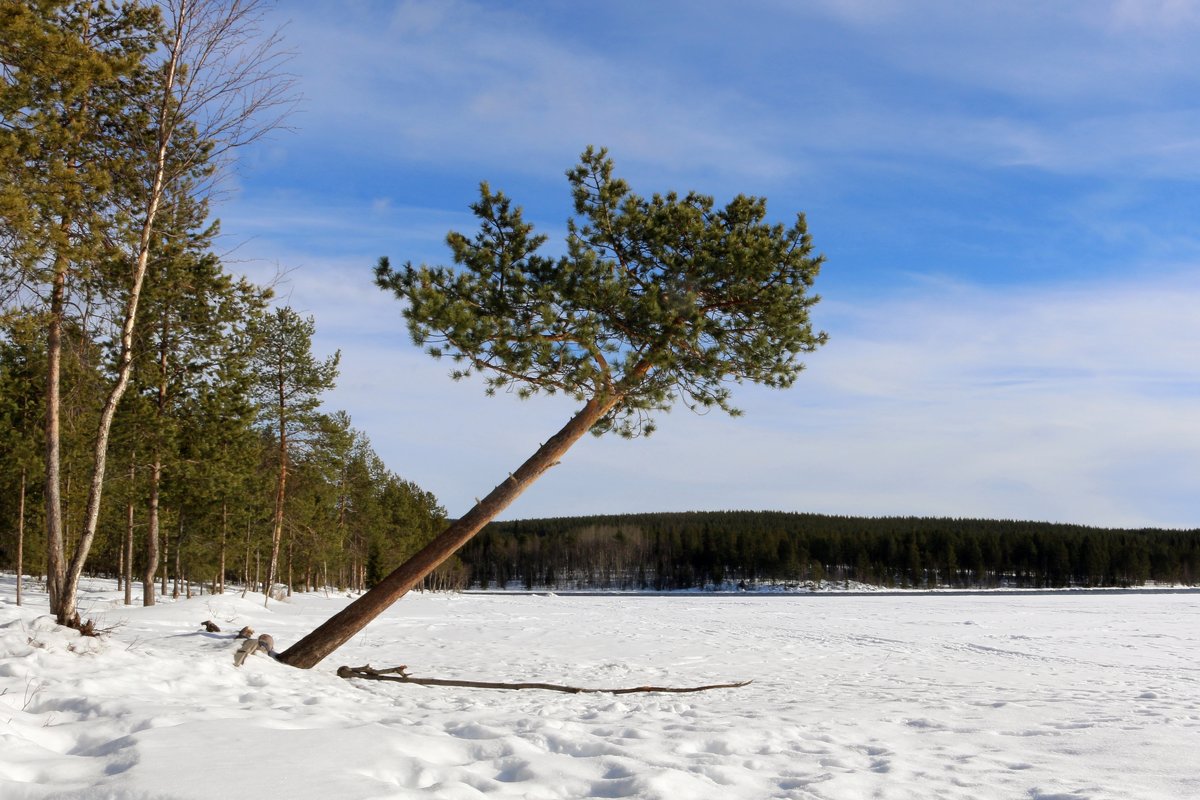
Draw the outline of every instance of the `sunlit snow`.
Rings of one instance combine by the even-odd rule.
[[[352,798],[714,798],[1023,798],[1057,800],[1200,797],[1200,594],[1092,593],[950,596],[605,596],[410,594],[319,667],[302,672],[257,654],[235,668],[233,632],[245,625],[273,635],[281,650],[344,605],[346,598],[312,593],[262,607],[262,596],[208,595],[147,608],[122,606],[112,582],[85,580],[81,608],[111,633],[89,640],[51,624],[44,594],[31,588],[21,609],[13,605],[13,576],[0,576],[0,799],[140,800],[253,797],[324,800]],[[704,684],[752,678],[751,686],[687,695],[608,695],[443,688],[344,680],[333,674],[339,665],[407,666],[416,676],[501,681],[543,681],[595,687]],[[204,633],[200,624],[209,618],[223,628],[220,634]]]

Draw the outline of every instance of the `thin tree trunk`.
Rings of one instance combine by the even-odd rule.
[[[67,555],[73,552],[71,511],[72,507],[72,462],[68,461],[65,467],[65,473],[63,489],[64,504],[63,509],[63,529],[64,551]],[[64,569],[64,587],[66,580],[66,574]]]
[[[288,444],[286,422],[286,406],[284,377],[281,366],[278,391],[279,435],[279,467],[275,500],[271,555],[268,569],[267,586],[264,592],[264,607],[269,602],[271,589],[276,579],[283,524],[285,496],[288,467]]]
[[[183,580],[182,569],[182,550],[184,531],[183,515],[182,511],[178,515],[178,527],[174,559],[174,573],[172,585],[172,595],[173,599],[178,599],[181,592],[181,581]]]
[[[50,613],[57,614],[62,605],[66,561],[65,557],[61,485],[61,392],[60,385],[62,350],[62,329],[64,316],[67,272],[70,263],[60,251],[55,258],[49,317],[47,328],[47,373],[45,395],[45,505],[47,540],[47,583]],[[65,217],[60,226],[65,233],[71,225]]]
[[[155,580],[159,565],[160,553],[159,543],[160,529],[160,502],[159,491],[161,475],[161,461],[156,449],[151,467],[148,515],[148,525],[145,544],[145,562],[143,572],[143,606],[153,606],[156,601]]]
[[[508,506],[526,489],[551,467],[555,465],[573,444],[601,420],[621,399],[620,394],[592,399],[563,427],[514,472],[461,518],[448,526],[443,532],[374,587],[280,655],[279,660],[294,667],[311,668],[357,633],[449,557]]]
[[[288,541],[287,556],[287,577],[286,581],[287,587],[286,595],[290,597],[292,595],[293,579],[293,562],[294,540],[294,532],[289,537]]]
[[[226,547],[228,523],[228,513],[227,502],[223,501],[222,506],[222,522],[219,549],[219,568],[217,580],[214,584],[212,594],[218,593],[223,594],[225,589]]]
[[[245,554],[243,576],[243,590],[242,597],[244,598],[246,594],[250,589],[250,562],[251,540],[251,522],[247,521],[246,531]]]
[[[127,504],[127,515],[125,535],[122,544],[123,553],[124,589],[124,605],[132,605],[133,546],[135,522],[135,508],[133,488],[136,477],[136,453],[131,453],[129,473],[130,487],[130,494]]]
[[[23,466],[21,473],[18,503],[18,525],[16,551],[16,570],[17,576],[15,601],[17,606],[22,605],[22,590],[24,574],[23,565],[23,551],[25,520],[25,509],[27,470]]]
[[[135,519],[135,507],[131,500],[127,506],[127,525],[124,540],[122,544],[123,551],[124,585],[124,605],[132,605],[133,552]]]
[[[161,569],[161,595],[166,598],[168,591],[168,568],[170,548],[169,543],[169,537],[165,531],[161,535],[161,543],[163,554]]]

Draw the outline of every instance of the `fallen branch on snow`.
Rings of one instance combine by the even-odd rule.
[[[379,669],[367,665],[359,667],[341,666],[336,674],[344,679],[358,678],[366,680],[390,681],[430,686],[445,686],[470,688],[515,690],[536,689],[576,694],[583,693],[630,694],[635,693],[692,693],[718,689],[737,688],[749,685],[752,681],[746,681],[689,687],[672,687],[644,686],[628,688],[587,688],[545,683],[508,683],[412,677],[408,674],[406,665],[391,668]]]

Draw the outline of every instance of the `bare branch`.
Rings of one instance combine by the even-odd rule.
[[[506,682],[488,682],[450,679],[418,678],[408,675],[406,666],[378,669],[366,665],[361,667],[341,666],[337,672],[338,676],[347,679],[355,678],[380,681],[389,681],[427,686],[440,686],[487,689],[512,690],[533,689],[575,694],[584,693],[601,693],[617,695],[639,693],[694,693],[719,689],[740,688],[749,685],[752,681],[744,681],[685,687],[644,686],[620,688],[592,688],[537,682],[510,683]]]

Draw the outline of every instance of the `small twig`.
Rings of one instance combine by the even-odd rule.
[[[45,683],[31,678],[26,678],[26,687],[21,711],[25,712],[36,697],[45,687]]]
[[[645,686],[625,688],[588,688],[537,682],[521,683],[488,682],[430,678],[418,678],[408,675],[406,666],[378,669],[367,665],[360,667],[341,666],[337,672],[338,676],[347,679],[356,678],[407,683],[429,686],[445,686],[469,688],[516,690],[535,689],[575,694],[584,693],[629,694],[636,693],[692,693],[718,689],[737,688],[749,685],[752,681],[745,681],[690,687],[673,687]]]

